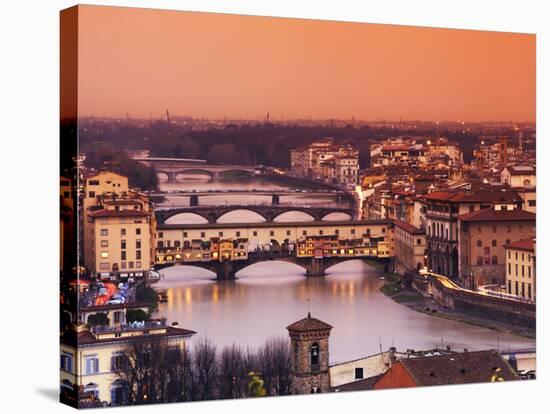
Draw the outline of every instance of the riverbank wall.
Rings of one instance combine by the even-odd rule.
[[[424,296],[430,296],[439,305],[452,310],[475,316],[526,327],[536,329],[536,304],[511,300],[485,295],[481,295],[474,292],[456,289],[446,286],[441,280],[428,276],[426,279],[419,275],[412,275],[410,274],[406,276],[412,280],[412,287]]]

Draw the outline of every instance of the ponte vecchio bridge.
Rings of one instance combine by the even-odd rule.
[[[305,269],[307,276],[323,276],[328,268],[338,263],[356,259],[381,262],[387,269],[393,254],[390,241],[394,226],[390,220],[366,220],[330,221],[314,220],[309,222],[282,222],[240,223],[171,224],[159,221],[157,225],[155,260],[155,268],[161,268],[178,265],[200,267],[214,272],[218,280],[234,279],[239,271],[255,263],[274,260],[291,262]],[[230,247],[222,247],[225,243]]]

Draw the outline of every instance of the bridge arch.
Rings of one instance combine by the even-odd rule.
[[[197,212],[182,212],[170,216],[165,219],[164,224],[205,224],[209,223],[209,219],[207,216]]]
[[[304,221],[315,221],[317,218],[310,212],[306,210],[298,208],[290,208],[285,210],[278,212],[272,217],[272,222],[283,222]],[[300,218],[293,218],[291,214],[300,213],[306,219]]]
[[[329,212],[321,217],[322,222],[323,221],[349,221],[353,220],[353,218],[351,214],[347,212],[341,211],[332,211],[334,212]]]
[[[235,273],[236,277],[239,278],[238,274],[248,269],[249,271],[253,267],[259,267],[263,265],[267,265],[272,264],[277,262],[282,263],[288,263],[293,265],[293,267],[298,268],[302,271],[304,275],[307,274],[307,268],[303,265],[293,258],[276,257],[278,258],[254,261],[238,269]]]
[[[269,221],[267,217],[261,213],[253,209],[249,208],[236,208],[224,212],[219,215],[216,220],[216,223],[256,223]],[[254,220],[244,220],[241,218],[233,218],[230,216],[235,215],[241,214],[244,212],[254,218]]]
[[[189,174],[206,175],[212,178],[214,176],[213,172],[207,169],[197,168],[185,168],[187,169],[182,169],[175,172],[176,176],[185,174]]]

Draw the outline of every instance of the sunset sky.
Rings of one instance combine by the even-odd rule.
[[[376,120],[386,119],[474,121],[487,120],[535,121],[535,35],[306,20],[91,6],[79,6],[79,115],[158,117],[168,109],[171,114],[211,118],[263,118],[268,110],[273,118],[328,118]]]

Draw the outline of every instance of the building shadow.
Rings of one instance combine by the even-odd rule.
[[[51,401],[55,402],[59,402],[59,390],[54,388],[48,389],[42,388],[38,388],[40,389],[36,389],[36,392],[43,397]]]

